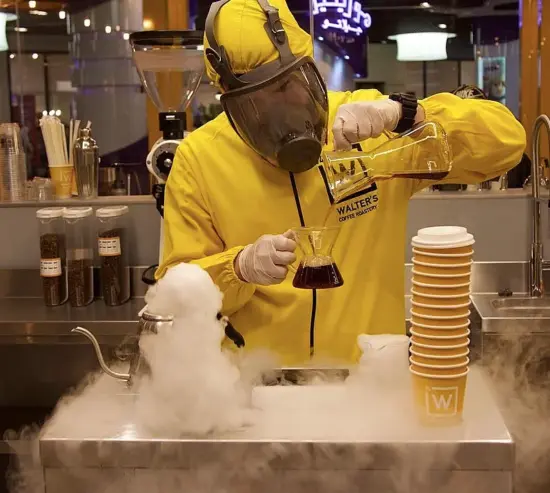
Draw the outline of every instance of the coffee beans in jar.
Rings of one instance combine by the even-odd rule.
[[[71,306],[76,307],[86,306],[92,302],[94,297],[93,280],[93,240],[92,207],[74,207],[65,209],[63,215],[65,222],[67,242],[67,250],[68,296]]]
[[[128,206],[112,206],[99,209],[96,211],[98,235],[98,252],[100,260],[101,283],[102,295],[105,303],[110,306],[121,305],[130,299],[130,270],[128,258],[127,218]]]
[[[43,296],[44,302],[47,306],[57,306],[63,304],[67,299],[67,280],[65,263],[66,261],[66,242],[63,219],[63,208],[45,208],[37,211],[36,216],[39,221],[40,241],[40,275],[42,279]]]

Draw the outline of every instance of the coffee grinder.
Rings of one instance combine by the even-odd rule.
[[[159,112],[159,125],[162,135],[153,145],[147,157],[146,163],[148,170],[157,182],[153,187],[157,210],[163,218],[165,185],[172,167],[176,151],[186,132],[186,112],[198,88],[205,69],[203,57],[203,31],[142,31],[130,34],[130,41],[135,65],[144,88]],[[153,266],[146,271],[143,280],[149,284],[154,284],[154,271],[157,266]],[[161,219],[161,225],[159,249],[159,262],[162,255],[163,245],[163,219]]]

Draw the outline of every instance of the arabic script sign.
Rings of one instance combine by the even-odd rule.
[[[361,2],[354,0],[313,0],[313,16],[326,16],[321,23],[321,27],[326,30],[330,29],[339,31],[348,34],[352,33],[358,36],[362,35],[366,29],[371,28],[372,20],[370,14],[362,10]]]

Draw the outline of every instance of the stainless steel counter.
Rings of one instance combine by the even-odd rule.
[[[123,305],[116,307],[108,307],[101,301],[96,301],[87,307],[79,308],[72,308],[68,304],[58,307],[45,307],[41,299],[34,298],[21,299],[0,298],[0,344],[27,343],[55,344],[65,342],[89,344],[86,339],[70,333],[71,329],[78,325],[82,325],[92,331],[102,339],[109,339],[114,337],[121,339],[124,335],[135,333],[137,326],[138,314],[144,305],[143,299],[133,299]]]
[[[103,413],[90,413],[84,426],[74,426],[82,417],[74,401],[65,408],[61,417],[43,431],[40,441],[40,451],[47,491],[62,493],[71,491],[88,492],[107,491],[104,487],[108,483],[112,491],[175,492],[184,485],[190,491],[217,493],[279,491],[284,488],[293,493],[308,491],[319,493],[340,491],[370,493],[425,491],[463,492],[467,490],[488,493],[511,493],[514,445],[481,371],[473,368],[469,379],[464,420],[463,425],[447,428],[426,428],[417,424],[405,398],[400,406],[392,406],[375,394],[367,394],[363,388],[340,385],[293,387],[259,387],[254,392],[254,404],[262,410],[253,425],[238,432],[208,439],[182,439],[177,436],[154,436],[138,430],[132,418],[132,396],[118,396],[125,403],[102,424]]]

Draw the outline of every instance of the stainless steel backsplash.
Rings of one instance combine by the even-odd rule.
[[[472,293],[495,293],[507,289],[515,293],[523,293],[527,291],[528,263],[524,262],[478,262],[473,264],[472,287]],[[12,270],[0,269],[0,298],[38,298],[42,297],[41,281],[38,270],[24,269],[16,269]],[[146,267],[133,267],[131,277],[132,297],[144,297],[147,287],[140,279]],[[405,264],[405,295],[410,294],[411,282],[411,264]],[[97,274],[96,277],[96,287],[99,287]],[[101,292],[96,288],[96,293]]]

